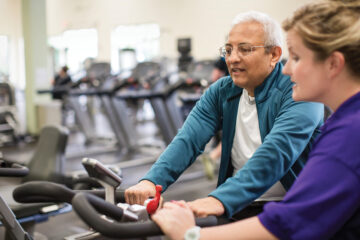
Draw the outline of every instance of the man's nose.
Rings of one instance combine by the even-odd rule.
[[[229,63],[230,62],[235,62],[240,61],[241,57],[240,59],[238,52],[234,50],[232,51],[231,52],[230,56],[228,56]]]

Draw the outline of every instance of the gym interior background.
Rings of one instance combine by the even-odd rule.
[[[128,115],[128,119],[110,116],[105,102],[110,101],[102,95],[87,92],[67,94],[67,99],[54,99],[51,91],[54,77],[63,66],[67,66],[73,83],[86,79],[98,78],[95,84],[85,86],[82,90],[97,89],[109,78],[118,83],[132,78],[136,75],[142,87],[148,89],[155,86],[153,72],[148,72],[147,66],[140,69],[141,63],[155,62],[161,70],[155,78],[157,83],[167,76],[178,74],[176,79],[192,77],[196,80],[196,72],[199,67],[194,67],[192,75],[181,67],[180,62],[184,60],[209,66],[218,58],[218,48],[224,44],[231,22],[235,15],[243,11],[254,10],[264,12],[281,22],[294,10],[310,0],[178,0],[0,0],[0,148],[1,158],[28,165],[37,154],[41,154],[39,141],[41,132],[47,125],[63,125],[68,131],[68,137],[64,151],[65,162],[61,173],[68,174],[82,170],[81,161],[82,157],[93,157],[107,164],[125,163],[121,167],[125,187],[136,183],[170,141],[180,123],[173,119],[170,112],[167,116],[161,115],[164,108],[169,108],[170,101],[160,103],[149,97],[135,100],[125,94],[118,98],[119,109]],[[188,200],[207,195],[216,184],[216,180],[208,180],[203,173],[202,164],[193,167],[181,182],[170,188],[166,196],[169,199],[183,199]],[[37,225],[36,230],[50,239],[61,239],[64,235],[81,232],[84,224],[71,212]],[[205,79],[209,83],[200,85],[201,90],[196,88],[182,89],[181,99],[191,99],[211,83],[210,79]],[[127,120],[134,126],[136,131],[128,131]],[[211,69],[204,68],[204,76],[210,77]],[[58,231],[48,231],[55,225],[59,227]],[[6,180],[0,180],[2,185],[7,185]],[[287,57],[286,46],[282,56]],[[186,104],[182,102],[183,109],[186,113]],[[117,129],[115,125],[122,125],[123,129]],[[170,121],[174,125],[165,127]],[[180,49],[185,43],[185,51]],[[171,83],[172,78],[168,77],[167,81]],[[139,135],[132,139],[132,134]],[[175,99],[175,104],[181,100]],[[120,124],[115,121],[125,121]]]
[[[218,48],[224,43],[232,18],[239,12],[250,10],[256,10],[264,12],[281,22],[291,12],[307,0],[298,1],[294,0],[285,1],[277,0],[270,1],[264,0],[244,1],[228,0],[224,1],[210,0],[199,0],[193,1],[187,0],[175,1],[151,0],[147,1],[139,0],[75,0],[0,0],[0,16],[1,66],[0,71],[3,78],[7,78],[15,88],[26,92],[26,103],[29,108],[20,125],[22,131],[28,131],[35,134],[39,131],[34,110],[36,105],[49,100],[49,96],[37,95],[34,90],[41,88],[49,88],[54,73],[64,64],[70,65],[71,75],[81,70],[81,62],[88,57],[93,58],[97,61],[110,62],[115,71],[119,70],[118,49],[129,44],[140,45],[139,40],[135,38],[137,29],[145,28],[149,35],[141,36],[145,43],[139,47],[147,48],[145,53],[138,53],[139,59],[168,57],[173,59],[178,57],[177,44],[177,38],[191,38],[192,44],[191,54],[196,60],[215,59],[218,55]],[[133,29],[133,35],[124,39],[122,43],[117,42],[121,35]],[[74,54],[76,59],[71,59]],[[67,60],[65,56],[67,50]]]

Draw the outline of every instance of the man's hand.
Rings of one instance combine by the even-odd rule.
[[[188,202],[188,204],[196,217],[206,217],[210,215],[221,216],[225,211],[223,204],[217,199],[213,197],[205,197],[207,198],[198,199],[194,201]]]
[[[147,180],[142,180],[137,184],[125,190],[125,201],[129,204],[138,204],[143,205],[145,200],[149,198],[150,197],[154,197],[156,193],[156,191],[155,184]]]
[[[182,240],[186,231],[195,225],[194,215],[188,205],[183,201],[173,202],[166,202],[162,209],[158,209],[155,214],[151,217],[154,222],[159,225],[162,230],[170,239],[175,240]]]

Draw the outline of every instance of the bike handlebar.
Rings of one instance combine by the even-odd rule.
[[[55,183],[43,181],[31,181],[23,184],[17,187],[13,192],[13,197],[17,202],[24,203],[28,203],[49,202],[60,203],[65,202],[71,204],[72,199],[76,193],[83,192],[92,194],[105,199],[105,190],[72,190],[62,185]],[[116,202],[125,202],[124,191],[122,190],[117,190],[115,193]]]
[[[35,181],[26,183],[16,188],[13,193],[13,196],[16,201],[23,203],[46,202],[52,202],[57,203],[64,202],[71,203],[75,211],[86,224],[104,236],[116,238],[141,238],[149,236],[155,236],[163,234],[160,228],[153,221],[135,222],[116,222],[121,219],[124,213],[122,209],[102,199],[105,197],[105,190],[72,190],[62,185],[50,182],[40,181]],[[196,224],[202,227],[209,226],[213,226],[217,224],[217,219],[214,215],[209,217],[196,219]],[[120,190],[115,192],[116,202],[125,202],[124,191]],[[116,221],[111,222],[103,217],[104,214]]]
[[[133,223],[133,222],[122,223],[105,219],[102,215],[104,214],[116,220],[122,218],[123,211],[115,206],[95,196],[84,193],[77,193],[72,201],[72,206],[75,211],[84,222],[96,231],[107,237],[114,238],[142,238],[152,236],[163,235],[163,233],[158,225],[157,225],[152,221],[137,222]],[[217,224],[217,219],[214,215],[209,217],[196,219],[196,224],[199,226],[213,226]]]
[[[3,161],[0,161],[0,176],[5,177],[21,177],[25,176],[29,173],[29,169],[26,167],[16,163],[11,163]]]

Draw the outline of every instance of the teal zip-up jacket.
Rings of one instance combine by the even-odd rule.
[[[278,63],[273,71],[255,91],[255,99],[257,108],[262,144],[240,170],[232,177],[233,167],[231,161],[231,152],[235,130],[239,101],[243,89],[235,85],[230,77],[225,77],[212,84],[197,103],[176,136],[142,180],[146,179],[156,184],[162,185],[164,190],[171,184],[196,160],[197,156],[203,152],[205,146],[218,130],[222,130],[222,151],[218,182],[218,187],[208,195],[221,201],[225,209],[226,216],[230,217],[259,197],[275,183],[280,180],[285,189],[288,190],[305,164],[312,143],[323,121],[323,105],[318,103],[302,102],[295,102],[292,98],[292,83],[289,77],[282,74],[282,64]]]

